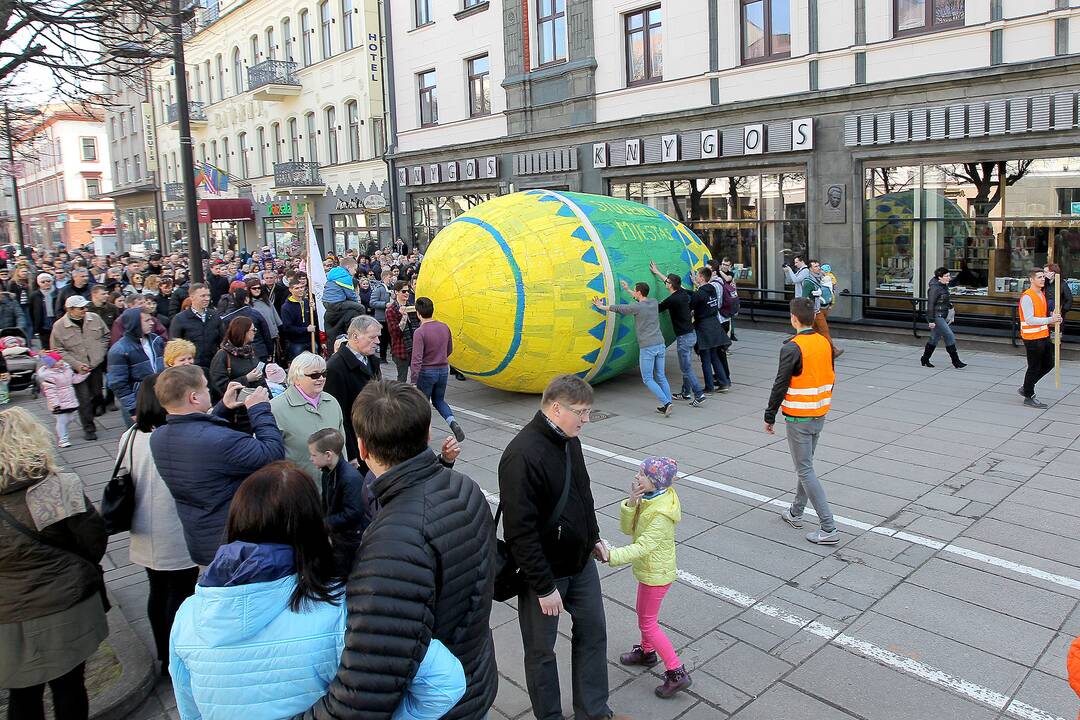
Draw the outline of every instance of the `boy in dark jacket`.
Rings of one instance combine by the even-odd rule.
[[[321,494],[325,518],[339,570],[344,574],[348,573],[354,553],[371,518],[365,514],[362,498],[362,479],[357,469],[343,455],[344,436],[333,428],[323,428],[312,434],[308,440],[309,457],[313,465],[321,471]]]

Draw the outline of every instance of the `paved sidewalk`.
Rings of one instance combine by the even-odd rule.
[[[794,477],[781,422],[774,437],[763,432],[762,416],[783,334],[741,328],[731,361],[734,386],[698,410],[680,403],[669,420],[655,415],[652,400],[634,373],[597,388],[595,421],[583,432],[604,537],[618,545],[618,506],[635,471],[632,463],[649,454],[672,454],[690,476],[678,482],[684,516],[678,530],[680,579],[666,598],[660,618],[694,677],[692,691],[663,702],[653,695],[659,673],[618,667],[617,656],[637,640],[633,577],[629,569],[601,569],[608,615],[611,704],[615,710],[651,720],[737,717],[741,720],[802,716],[821,718],[1074,718],[1080,706],[1065,680],[1065,651],[1080,629],[1080,392],[1080,363],[1065,364],[1060,391],[1049,377],[1038,388],[1049,411],[1024,408],[1016,391],[1025,368],[1022,354],[964,353],[969,368],[954,371],[942,352],[933,371],[917,364],[921,348],[883,343],[846,341],[831,413],[818,450],[818,465],[843,538],[839,547],[813,547],[801,537],[814,523],[797,532],[780,521],[776,512],[790,499]],[[490,493],[497,493],[497,462],[516,425],[529,421],[539,399],[492,390],[474,381],[451,383],[449,396],[468,435],[458,466]],[[496,604],[491,617],[502,678],[493,718],[531,717],[523,676],[521,642],[513,604]],[[110,542],[106,568],[111,593],[148,647],[152,640],[145,616],[146,574],[128,563],[126,535]],[[97,501],[112,465],[119,429],[113,412],[99,443],[77,443],[62,454]],[[164,681],[132,719],[176,717],[170,686]],[[558,645],[563,687],[569,690],[568,618]],[[673,351],[668,362],[669,379],[678,381]],[[437,419],[432,438],[441,439],[447,428]],[[567,693],[563,712],[573,713]]]

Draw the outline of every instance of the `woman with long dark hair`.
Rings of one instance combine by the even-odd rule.
[[[922,366],[933,368],[930,360],[938,344],[944,341],[948,353],[954,367],[959,369],[967,366],[958,357],[955,334],[950,326],[952,321],[953,307],[949,290],[951,275],[949,269],[943,266],[936,269],[928,285],[926,313],[931,336],[924,349],[924,353],[920,360]]]
[[[199,567],[190,559],[174,498],[158,472],[150,446],[150,435],[156,428],[166,424],[166,413],[155,396],[156,374],[142,380],[135,400],[135,424],[120,438],[120,454],[121,470],[129,470],[135,486],[135,506],[130,534],[129,556],[131,563],[145,567],[149,582],[147,610],[162,675],[167,674],[169,637],[175,615],[182,602],[194,593]]]
[[[262,383],[263,375],[260,362],[255,351],[254,341],[256,332],[253,321],[247,316],[237,316],[232,319],[228,326],[219,350],[212,359],[209,372],[209,385],[214,399],[220,399],[231,381],[241,382],[247,387],[256,387]]]
[[[228,720],[254,712],[251,717],[289,717],[305,711],[321,698],[336,672],[344,645],[345,607],[314,481],[289,461],[277,461],[252,474],[239,487],[231,503],[226,529],[226,540],[200,580],[194,595],[185,602],[176,616],[171,640],[170,665],[178,711],[182,719]],[[434,639],[394,718],[440,718],[464,694],[464,674],[459,662]]]

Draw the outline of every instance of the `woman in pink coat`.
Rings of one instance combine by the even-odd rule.
[[[72,367],[64,361],[58,352],[46,352],[39,355],[40,363],[37,374],[42,393],[50,410],[56,417],[56,430],[59,448],[70,447],[68,425],[72,416],[78,409],[79,405],[74,386],[88,377],[88,373],[75,373]]]

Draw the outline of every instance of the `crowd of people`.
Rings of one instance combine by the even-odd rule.
[[[130,558],[148,577],[147,611],[161,673],[171,677],[180,718],[288,717],[485,718],[499,684],[489,616],[497,591],[516,599],[531,710],[539,720],[561,719],[562,701],[555,651],[561,613],[571,614],[573,707],[580,718],[624,718],[609,707],[607,626],[597,562],[632,566],[640,640],[619,657],[624,666],[665,667],[655,695],[667,699],[692,686],[692,677],[659,623],[662,602],[676,577],[676,528],[681,519],[676,460],[654,455],[643,460],[618,510],[628,544],[614,547],[601,537],[580,434],[590,420],[594,390],[582,378],[564,374],[548,383],[535,415],[506,447],[498,464],[499,506],[494,516],[482,488],[454,467],[466,435],[445,398],[454,338],[430,298],[414,295],[419,255],[331,259],[323,324],[299,262],[272,258],[209,257],[207,283],[187,283],[178,258],[99,258],[75,253],[16,265],[16,279],[38,278],[34,298],[48,292],[48,326],[32,325],[42,345],[37,373],[46,405],[56,418],[56,446],[70,447],[69,420],[78,415],[85,439],[95,439],[96,419],[115,404],[124,421],[113,476],[131,479]],[[41,719],[46,685],[60,718],[86,718],[85,663],[108,633],[109,602],[100,565],[108,538],[106,520],[86,497],[80,480],[59,466],[47,428],[17,406],[0,413],[0,573],[0,686],[10,688],[9,717]],[[634,316],[642,377],[667,417],[676,398],[697,406],[732,383],[727,354],[738,304],[727,259],[695,268],[693,292],[652,264],[668,293],[652,299],[650,283],[623,284],[631,304],[594,303],[599,310]],[[796,258],[791,273],[798,290],[788,309],[794,336],[784,344],[763,422],[770,434],[781,415],[796,475],[794,499],[779,517],[799,529],[809,502],[820,524],[805,540],[835,546],[840,535],[812,462],[836,384],[834,346],[825,319],[835,286],[820,263]],[[1059,312],[1046,306],[1040,269],[1020,305],[1026,341],[1042,349]],[[666,380],[660,312],[669,313],[684,382],[675,394]],[[432,446],[432,407],[451,431]],[[947,292],[934,303],[934,318],[949,306]],[[387,354],[395,365],[395,379],[382,377]],[[698,354],[705,383],[699,382],[690,361]],[[501,518],[504,546],[495,540]]]

